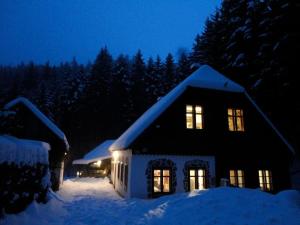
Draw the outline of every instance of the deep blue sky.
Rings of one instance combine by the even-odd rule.
[[[140,48],[145,58],[159,54],[164,58],[169,51],[176,55],[179,48],[190,49],[196,34],[201,33],[205,20],[220,4],[221,0],[0,0],[0,64],[15,64],[32,60],[38,63],[43,63],[49,60],[53,65],[63,61],[70,60],[75,56],[79,62],[83,63],[94,60],[100,48],[106,45],[112,54],[116,56],[121,53],[132,55]]]

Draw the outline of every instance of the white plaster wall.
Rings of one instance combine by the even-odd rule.
[[[113,157],[114,156],[118,156],[112,158],[112,167],[115,166],[116,163],[121,162],[124,164],[125,162],[125,158],[129,159],[128,160],[128,177],[127,192],[125,189],[124,182],[122,183],[120,178],[119,180],[116,172],[117,168],[118,167],[114,167],[114,169],[112,172],[111,177],[115,190],[122,196],[126,198],[128,198],[130,195],[130,188],[131,180],[130,182],[131,175],[130,177],[131,171],[131,164],[132,157],[131,150],[128,150],[124,151],[114,151]],[[125,181],[125,171],[124,169],[123,178],[124,176],[123,181]]]
[[[188,161],[197,159],[209,162],[209,170],[210,178],[215,178],[215,160],[213,156],[187,156],[165,155],[132,155],[130,165],[130,180],[129,178],[130,183],[129,188],[130,186],[130,193],[128,193],[128,197],[147,198],[147,179],[145,174],[148,164],[149,160],[163,159],[167,159],[171,160],[175,163],[177,168],[176,172],[177,184],[176,189],[176,193],[180,192],[184,192],[184,176],[183,171],[185,162]]]

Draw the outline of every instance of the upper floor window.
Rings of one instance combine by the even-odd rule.
[[[243,110],[241,109],[237,109],[229,108],[228,111],[228,122],[229,130],[232,131],[245,131],[244,128],[244,121]]]
[[[261,190],[266,191],[271,191],[272,189],[272,175],[270,170],[260,170],[258,171],[259,179],[259,183]]]
[[[189,129],[203,129],[203,110],[201,106],[197,105],[186,105],[186,128]]]
[[[244,171],[242,170],[231,170],[229,171],[230,179],[230,185],[234,186],[241,187],[241,188],[245,186],[244,181]]]

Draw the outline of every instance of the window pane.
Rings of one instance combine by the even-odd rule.
[[[231,176],[230,179],[230,184],[234,186],[236,186],[236,180],[234,176]]]
[[[262,170],[259,170],[259,177],[263,176],[262,175]]]
[[[196,114],[196,129],[202,129],[202,115],[200,114]]]
[[[198,176],[204,176],[204,170],[203,169],[199,169],[198,172]]]
[[[196,106],[195,109],[196,113],[200,113],[201,115],[202,111],[202,107],[200,106]]]
[[[169,192],[170,190],[170,181],[169,183],[170,179],[169,177],[163,177],[163,192]]]
[[[232,109],[228,109],[228,115],[232,115],[231,116],[233,115],[233,110]]]
[[[268,182],[266,185],[267,190],[271,190],[270,184]]]
[[[244,181],[243,177],[238,177],[238,182],[239,186],[244,183]]]
[[[154,188],[153,191],[156,192],[161,192],[161,188],[160,177],[154,177],[153,180],[154,181],[153,188]]]
[[[242,117],[236,117],[237,131],[244,131],[243,122],[242,121]]]
[[[190,128],[189,129],[193,128],[193,118],[192,114],[188,113],[186,115],[186,128]]]
[[[266,177],[269,177],[269,170],[265,170],[265,173]]]
[[[259,177],[259,181],[260,185],[263,185],[263,177]]]
[[[242,116],[242,110],[238,109],[236,109],[235,112],[237,116]]]
[[[193,106],[191,105],[186,105],[186,112],[188,112],[192,113],[193,111]]]
[[[170,176],[170,171],[168,170],[163,170],[163,176]]]
[[[191,176],[195,176],[195,170],[189,170],[189,175]]]
[[[198,189],[201,190],[205,188],[204,185],[205,184],[204,181],[204,177],[198,177]]]
[[[235,175],[235,171],[234,170],[230,170],[230,177],[236,176]]]
[[[160,176],[160,172],[162,171],[158,170],[154,170],[154,176]]]
[[[191,191],[195,190],[196,186],[195,188],[195,177],[190,177],[190,191]]]
[[[242,170],[238,170],[238,176],[243,176],[243,171]]]
[[[230,131],[234,131],[233,117],[229,116],[228,119],[228,123],[229,129]]]

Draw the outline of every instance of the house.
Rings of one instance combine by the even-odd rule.
[[[18,97],[5,105],[4,108],[6,110],[10,110],[15,112],[14,124],[14,128],[10,134],[19,138],[37,140],[45,142],[50,144],[51,151],[49,151],[49,166],[51,174],[52,190],[59,190],[59,185],[63,182],[64,162],[64,157],[67,153],[69,149],[69,145],[65,134],[48,118],[31,102],[27,99],[23,97]]]
[[[152,106],[125,131],[109,148],[113,152],[112,167],[112,180],[115,190],[125,197],[131,197],[150,198],[177,192],[182,192],[219,186],[223,183],[237,187],[260,188],[265,191],[276,192],[290,187],[289,162],[294,153],[293,148],[260,109],[244,88],[205,64],[197,70]]]
[[[82,177],[104,177],[110,174],[111,168],[111,153],[109,150],[110,145],[116,140],[106,140],[98,146],[89,152],[81,159],[74,160],[72,164],[73,164],[76,170],[76,172],[77,176]]]

